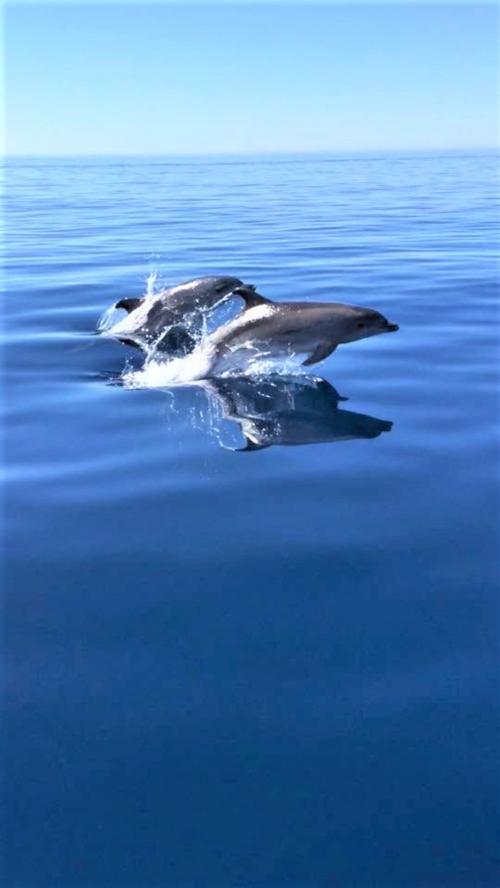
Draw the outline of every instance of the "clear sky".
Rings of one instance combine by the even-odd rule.
[[[411,149],[494,147],[497,137],[498,36],[495,4],[390,4],[234,3],[222,5],[181,3],[39,4],[9,3],[5,11],[5,48],[6,148],[10,154],[173,153]]]

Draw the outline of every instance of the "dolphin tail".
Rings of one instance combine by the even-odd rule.
[[[238,295],[245,301],[245,310],[260,305],[267,304],[271,304],[271,300],[268,299],[257,293],[253,285],[245,285],[235,288],[232,295]]]
[[[143,301],[143,298],[135,298],[125,298],[116,303],[115,305],[115,309],[124,308],[129,314],[141,305]]]

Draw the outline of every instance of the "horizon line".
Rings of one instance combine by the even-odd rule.
[[[187,151],[175,152],[171,151],[137,152],[113,152],[109,151],[76,153],[72,152],[53,153],[49,152],[14,152],[2,151],[1,156],[3,160],[26,158],[44,159],[121,157],[138,158],[162,158],[169,157],[173,158],[186,157],[198,158],[215,157],[242,157],[246,158],[268,156],[288,156],[307,155],[311,156],[326,155],[333,155],[418,153],[425,154],[433,153],[478,152],[491,152],[500,151],[500,144],[495,145],[424,147],[402,147],[309,149],[265,149],[254,151],[233,151],[225,149],[218,151]]]

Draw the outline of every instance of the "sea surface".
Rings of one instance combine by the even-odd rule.
[[[4,168],[5,572],[5,883],[10,886],[280,886],[362,888],[497,886],[498,754],[498,521],[497,474],[498,214],[493,200],[498,160],[492,153],[248,157],[11,159]],[[128,388],[122,377],[142,367],[142,354],[96,332],[101,314],[118,299],[206,274],[235,274],[272,299],[347,301],[376,308],[401,327],[398,332],[341,347],[307,376],[286,373],[172,387]]]

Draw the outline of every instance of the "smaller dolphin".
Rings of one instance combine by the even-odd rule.
[[[202,387],[220,403],[223,417],[238,424],[246,442],[244,451],[254,451],[278,445],[293,446],[320,443],[330,443],[355,439],[371,439],[391,430],[392,422],[338,408],[339,401],[345,401],[328,382],[319,378],[300,378],[275,375],[264,379],[257,379],[249,377],[229,377],[212,379],[204,382]]]
[[[241,360],[255,355],[274,356],[306,353],[305,366],[312,365],[326,358],[340,345],[384,333],[398,331],[398,325],[391,323],[381,314],[373,309],[337,303],[303,302],[286,302],[276,303],[260,295],[254,289],[241,286],[233,292],[242,297],[246,303],[246,309],[235,318],[220,327],[207,337],[202,346],[208,365],[205,371],[207,377],[214,376],[226,368],[227,364],[240,366]]]
[[[213,309],[232,294],[238,288],[242,288],[245,293],[253,292],[251,285],[245,285],[239,278],[228,276],[207,276],[182,283],[164,290],[156,295],[133,298],[123,298],[116,303],[115,307],[127,310],[127,316],[112,327],[110,333],[123,341],[141,346],[154,344],[156,348],[174,354],[185,354],[194,348],[196,335],[201,332],[204,313]]]

